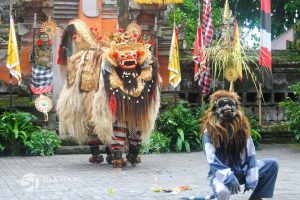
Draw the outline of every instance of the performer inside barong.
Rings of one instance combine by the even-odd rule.
[[[210,98],[210,107],[205,113],[202,123],[202,128],[201,132],[204,151],[210,168],[208,175],[211,187],[215,197],[219,200],[229,200],[230,196],[241,192],[241,185],[244,185],[244,192],[251,190],[250,200],[260,200],[263,198],[272,198],[278,171],[278,161],[272,158],[260,160],[256,159],[255,147],[250,134],[250,125],[247,118],[242,111],[240,105],[239,96],[235,93],[220,90],[214,93]]]
[[[92,155],[89,162],[96,163],[100,163],[104,160],[99,150],[100,141],[106,145],[106,149],[107,156],[106,161],[111,164],[116,168],[125,166],[128,160],[133,165],[140,163],[139,153],[142,141],[149,140],[159,109],[160,102],[159,91],[157,63],[150,51],[151,41],[147,36],[142,34],[140,27],[135,23],[131,23],[124,32],[120,29],[109,36],[109,40],[100,40],[98,36],[95,38],[89,28],[81,20],[72,20],[63,35],[61,46],[59,53],[59,63],[67,65],[67,80],[60,97],[58,101],[58,109],[60,125],[60,135],[72,135],[77,138],[82,142],[88,141]],[[128,148],[127,157],[123,159],[122,154]]]

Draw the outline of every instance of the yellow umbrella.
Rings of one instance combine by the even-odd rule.
[[[179,3],[183,3],[184,0],[134,0],[134,2],[141,4],[164,4]]]

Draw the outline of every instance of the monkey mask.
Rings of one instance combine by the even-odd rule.
[[[226,120],[230,120],[234,119],[236,115],[237,107],[236,103],[232,98],[228,97],[223,97],[215,101],[215,111],[219,119]]]

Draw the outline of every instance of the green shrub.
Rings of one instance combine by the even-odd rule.
[[[10,113],[12,112],[4,112],[0,117],[0,153],[4,154],[5,155],[13,155],[20,154],[25,148],[26,141],[27,141],[31,133],[36,131],[40,129],[40,128],[34,125],[32,121],[36,119],[36,117],[30,113],[22,112]]]
[[[153,131],[152,136],[151,134],[150,142],[148,143],[144,143],[142,144],[141,153],[144,154],[155,153],[170,152],[170,145],[171,139],[161,133],[157,131]]]
[[[39,156],[49,156],[54,155],[54,150],[60,147],[61,141],[58,137],[56,133],[54,131],[42,130],[41,131],[37,131],[31,134],[30,139],[26,142],[27,152],[28,155]]]
[[[252,129],[251,127],[251,136],[254,144],[257,148],[259,146],[261,138],[261,136],[257,130],[258,129]]]
[[[35,116],[29,113],[25,112],[13,112],[15,113],[8,112],[4,112],[0,117],[0,155],[18,155],[27,153],[27,155],[53,155],[54,150],[60,146],[60,140],[56,134],[47,130],[43,130],[39,127],[34,125],[33,122],[36,118]]]
[[[156,130],[162,133],[171,139],[171,150],[182,151],[183,147],[188,153],[192,150],[198,150],[202,148],[199,130],[200,130],[200,124],[199,120],[203,113],[207,105],[202,106],[196,110],[191,109],[188,102],[184,101],[180,101],[175,105],[170,106],[161,112],[156,123]]]
[[[251,115],[246,112],[245,113],[245,114],[248,118],[251,128],[251,136],[255,146],[258,147],[260,143],[261,137],[260,133],[258,132],[258,128],[257,121],[258,121],[257,117]]]
[[[299,100],[300,92],[300,82],[290,87],[289,87],[294,93],[296,100],[293,100],[290,98],[288,96],[285,102],[281,102],[280,105],[285,111],[285,113],[287,116],[289,120],[288,124],[288,128],[294,135],[297,141],[300,142],[300,104]]]

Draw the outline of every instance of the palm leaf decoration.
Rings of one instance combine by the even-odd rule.
[[[226,27],[226,31],[223,37],[220,38],[215,45],[205,49],[206,53],[206,57],[210,62],[212,66],[212,77],[214,84],[222,74],[226,80],[230,82],[230,91],[233,91],[233,84],[238,78],[242,79],[242,72],[245,71],[246,78],[250,77],[257,91],[257,79],[255,74],[253,70],[250,66],[251,63],[258,68],[256,60],[257,60],[257,56],[247,56],[243,48],[240,43],[239,32],[237,21],[235,19],[234,36],[233,42],[231,39],[230,15],[228,0],[226,0],[225,5],[223,19],[224,17]]]

